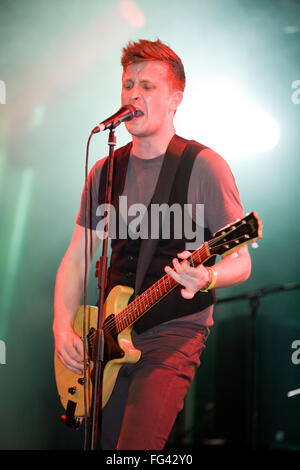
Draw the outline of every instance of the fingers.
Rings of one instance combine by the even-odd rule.
[[[187,273],[188,262],[184,260],[184,261],[180,263],[177,258],[174,258],[172,261],[174,267],[177,272],[181,274],[186,273]]]
[[[185,251],[177,255],[184,260],[180,262],[177,258],[172,259],[173,269],[169,266],[165,266],[165,272],[173,278],[176,282],[184,287],[181,291],[182,297],[186,299],[192,299],[197,291],[198,292],[207,282],[208,275],[207,270],[204,266],[200,265],[195,268],[190,265],[187,259],[190,255],[191,252]]]
[[[191,256],[191,252],[190,252],[186,250],[182,252],[177,254],[178,257],[182,259],[186,259]]]
[[[76,360],[82,360],[83,362],[84,352],[83,341],[78,337],[76,335],[74,338],[74,346],[79,358]]]
[[[193,280],[195,276],[194,269],[195,268],[190,267],[189,263],[185,260],[181,262],[179,262],[177,258],[173,258],[172,263],[174,268],[173,271],[170,267],[166,266],[165,271],[169,274],[178,282],[180,282],[181,277],[187,281],[189,281]]]
[[[83,370],[83,342],[78,336],[73,333],[67,332],[68,333],[63,333],[56,338],[58,343],[57,348],[57,355],[61,362],[69,369],[73,372],[78,374],[82,374]]]
[[[72,358],[71,354],[67,351],[65,350],[61,350],[63,351],[57,352],[57,355],[60,360],[68,369],[77,374],[80,375],[83,373],[83,364]]]
[[[188,299],[192,299],[194,296],[195,294],[196,293],[188,289],[181,289],[181,294],[183,298]]]
[[[194,293],[198,291],[198,280],[195,274],[194,269],[189,266],[187,262],[180,263],[176,258],[172,261],[173,263],[174,269],[168,266],[165,267],[165,272],[171,276],[177,283],[182,285],[186,288],[181,291],[183,297],[187,299],[193,298]]]

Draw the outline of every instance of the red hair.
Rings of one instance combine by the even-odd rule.
[[[181,60],[170,47],[163,43],[158,39],[155,41],[151,41],[142,39],[136,42],[130,41],[123,49],[123,53],[121,59],[121,63],[124,70],[128,65],[146,61],[156,60],[167,64],[172,76],[173,87],[182,91],[184,91],[185,85],[185,74],[183,65]]]

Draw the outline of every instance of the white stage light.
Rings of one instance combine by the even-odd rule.
[[[218,152],[228,161],[242,158],[259,153],[267,152],[276,146],[280,138],[280,128],[276,121],[263,110],[249,100],[244,92],[231,80],[225,77],[206,78],[188,83],[183,101],[175,117],[176,132],[180,135],[197,140]]]

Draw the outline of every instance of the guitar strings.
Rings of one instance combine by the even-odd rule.
[[[152,297],[157,289],[160,290],[160,287],[167,287],[167,289],[164,293],[164,296],[170,290],[169,287],[165,285],[171,283],[171,288],[175,288],[178,283],[167,274],[160,279],[153,285],[143,293],[135,299],[113,318],[109,320],[110,321],[105,324],[107,332],[112,333],[117,326],[124,322],[128,319],[128,315],[134,314],[134,310],[132,308],[138,309],[140,307],[148,307],[144,304],[145,300],[145,297],[152,300]],[[200,256],[200,264],[202,260],[201,257],[201,250],[206,254],[205,245],[194,252],[187,260],[189,261],[193,258],[197,262],[196,258]],[[152,303],[149,307],[153,307]],[[154,301],[157,302],[158,298]],[[136,317],[134,321],[137,319]]]

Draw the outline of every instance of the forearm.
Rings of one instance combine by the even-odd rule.
[[[82,297],[84,285],[84,268],[81,263],[80,263],[66,254],[62,261],[57,273],[54,297],[54,315],[53,330],[55,331],[66,328],[71,328],[73,324],[74,318]]]
[[[224,288],[232,286],[241,283],[245,281],[249,278],[251,271],[251,258],[248,251],[248,247],[242,247],[234,253],[228,255],[221,259],[218,263],[213,266],[213,268],[217,273],[217,278],[215,288]]]

